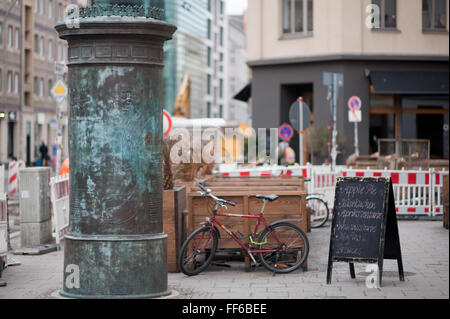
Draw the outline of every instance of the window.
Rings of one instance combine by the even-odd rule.
[[[62,61],[63,51],[62,53],[63,48],[62,50],[62,44],[60,43],[58,43],[57,48],[57,61],[60,61],[58,62]]]
[[[34,12],[37,13],[38,13],[39,9],[39,0],[34,0]]]
[[[211,103],[209,102],[207,102],[207,111],[206,109],[207,113],[207,118],[211,118]]]
[[[210,67],[211,67],[211,47],[208,47],[207,50],[207,66]]]
[[[37,34],[35,34],[34,37],[34,51],[37,55],[39,52],[39,38]]]
[[[19,41],[20,33],[19,28],[16,28],[15,31],[14,41],[14,45],[15,49],[19,50]]]
[[[63,8],[62,3],[59,3],[58,6],[58,21],[62,21],[63,19]]]
[[[15,73],[14,76],[14,92],[15,94],[19,94],[19,73]]]
[[[48,5],[48,17],[50,20],[53,16],[53,1],[51,0],[49,0]]]
[[[24,92],[24,102],[26,106],[30,106],[31,102],[30,93],[28,92]]]
[[[428,31],[446,31],[447,27],[447,8],[445,0],[423,0],[422,3],[423,25],[423,30]]]
[[[39,43],[39,55],[42,57],[44,57],[44,37],[41,37]]]
[[[207,3],[207,8],[210,13],[212,10],[212,2],[211,4],[212,0],[208,0]]]
[[[210,95],[211,93],[211,76],[209,73],[207,76],[207,94]]]
[[[12,93],[13,91],[13,84],[12,73],[13,72],[9,71],[7,73],[7,93]]]
[[[223,27],[220,27],[220,46],[223,46],[223,43],[224,31]]]
[[[211,28],[212,28],[211,24],[211,20],[209,19],[208,18],[207,25],[207,38],[211,40]]]
[[[0,44],[2,44],[3,40],[2,42],[3,38],[3,23],[0,23]]]
[[[40,0],[39,9],[40,14],[43,15],[45,14],[45,5],[44,0]]]
[[[219,97],[222,98],[223,98],[223,79],[220,79],[219,82]]]
[[[44,79],[42,78],[40,79],[39,88],[39,96],[42,97],[44,96]]]
[[[48,58],[49,60],[53,60],[53,41],[51,40],[49,40],[48,45]]]
[[[0,68],[0,94],[2,92],[3,86],[2,87],[3,84],[2,71]]]
[[[12,48],[13,46],[13,28],[12,26],[8,26],[8,48]]]
[[[395,0],[373,0],[372,3],[380,8],[380,28],[387,29],[393,29],[397,28],[397,1]]]
[[[313,30],[313,0],[282,0],[282,31],[284,35],[288,35],[292,34],[299,35],[310,35]]]
[[[35,96],[38,96],[39,94],[39,82],[38,77],[35,76],[34,78],[33,85],[33,91]]]
[[[52,95],[51,91],[53,87],[53,82],[50,78],[48,81],[48,95],[50,99]]]
[[[222,118],[223,118],[223,105],[219,105],[219,117]]]

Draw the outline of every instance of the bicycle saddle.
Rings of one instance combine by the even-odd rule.
[[[256,198],[261,199],[265,199],[270,201],[271,202],[272,202],[278,199],[279,197],[279,196],[274,194],[272,195],[256,195]]]

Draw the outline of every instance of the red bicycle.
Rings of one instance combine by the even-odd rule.
[[[220,236],[218,228],[219,226],[248,253],[252,261],[257,265],[254,253],[258,257],[262,265],[274,273],[289,273],[299,268],[305,261],[309,253],[309,243],[306,235],[300,228],[289,222],[298,222],[300,219],[292,219],[280,220],[268,225],[263,216],[265,205],[278,199],[278,195],[257,195],[256,197],[264,201],[259,215],[247,215],[223,213],[218,211],[219,207],[227,209],[227,205],[235,206],[235,203],[219,198],[212,194],[210,190],[199,184],[202,196],[213,199],[215,203],[211,218],[207,217],[202,227],[194,231],[187,239],[182,246],[178,261],[179,266],[183,273],[190,276],[194,276],[205,270],[214,258],[217,249]],[[255,219],[257,222],[253,232],[248,235],[248,241],[237,235],[229,229],[216,218],[220,216]],[[262,224],[264,228],[261,232],[257,231]]]

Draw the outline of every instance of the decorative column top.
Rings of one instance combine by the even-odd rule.
[[[79,8],[79,15],[81,18],[85,18],[107,16],[134,17],[143,17],[161,20],[164,20],[164,0],[91,0],[91,6]]]

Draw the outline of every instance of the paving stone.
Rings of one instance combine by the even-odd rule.
[[[441,222],[417,221],[399,221],[400,236],[405,274],[405,281],[400,283],[395,261],[387,260],[384,265],[383,288],[373,290],[366,287],[366,264],[355,264],[356,279],[350,279],[348,263],[334,263],[333,268],[332,284],[327,286],[326,279],[330,228],[313,229],[308,235],[311,247],[308,263],[310,271],[304,272],[300,270],[289,274],[278,274],[274,276],[263,267],[259,267],[250,272],[245,272],[242,262],[233,263],[232,268],[212,267],[195,277],[189,277],[182,274],[168,274],[169,288],[180,293],[177,299],[386,299],[449,299],[449,232],[441,230]],[[62,288],[63,282],[63,258],[64,250],[38,256],[14,256],[22,265],[7,268],[3,273],[3,278],[8,285],[0,288],[0,298],[52,298],[51,293]],[[20,241],[20,237],[14,237],[13,248]]]

